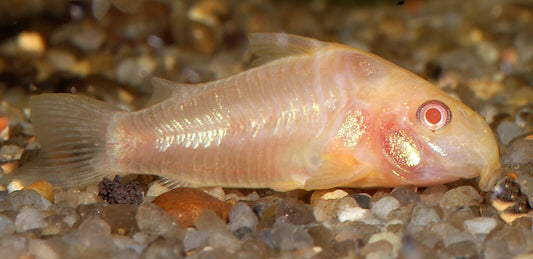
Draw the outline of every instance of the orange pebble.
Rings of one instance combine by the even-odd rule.
[[[193,226],[193,222],[199,217],[203,210],[208,209],[214,211],[218,217],[226,221],[231,207],[226,203],[214,197],[199,190],[191,188],[177,188],[158,196],[153,202],[155,204],[163,208],[166,212],[177,220],[185,228]]]
[[[9,122],[8,118],[6,117],[0,117],[0,132],[4,130],[7,126]]]

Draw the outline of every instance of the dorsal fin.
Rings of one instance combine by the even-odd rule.
[[[253,63],[254,66],[261,65],[277,59],[289,56],[310,53],[319,48],[325,47],[329,45],[329,43],[323,42],[318,40],[305,37],[281,33],[252,33],[248,35],[251,54],[255,56]]]
[[[193,91],[195,85],[189,84],[178,83],[158,77],[153,77],[151,81],[153,88],[153,93],[151,98],[147,105],[148,106],[158,103],[168,98],[173,95],[176,95],[184,97],[188,95],[188,93]]]

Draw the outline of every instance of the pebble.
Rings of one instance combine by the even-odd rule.
[[[351,197],[347,196],[340,199],[329,200],[325,200],[321,199],[317,202],[313,208],[313,214],[316,220],[323,223],[327,228],[333,227],[338,221],[338,216],[339,212],[347,208],[354,208],[358,207],[357,201]]]
[[[359,193],[357,194],[351,195],[357,202],[360,207],[365,209],[369,209],[370,207],[370,202],[372,197],[368,194],[364,193]]]
[[[390,195],[398,200],[400,204],[400,206],[405,206],[411,203],[419,202],[420,201],[420,197],[417,192],[417,187],[411,186],[407,187],[397,187],[392,190]]]
[[[371,208],[371,212],[378,217],[382,219],[386,219],[387,216],[391,211],[400,207],[400,203],[399,202],[396,198],[389,196],[388,197],[384,197],[379,200],[373,204]]]
[[[15,145],[3,145],[0,149],[0,162],[5,162],[17,160],[21,160],[20,159],[24,150],[22,147]]]
[[[168,214],[160,207],[154,204],[146,203],[138,207],[137,213],[135,217],[139,230],[148,234],[156,236],[165,236],[172,237],[179,236],[182,230],[180,224],[172,217]]]
[[[448,191],[443,195],[439,203],[439,206],[444,209],[453,210],[457,209],[461,206],[471,206],[480,205],[483,199],[477,191],[471,186],[461,186],[456,188],[455,188]]]
[[[9,135],[9,121],[7,117],[4,117],[0,116],[0,141],[4,141],[8,139]]]
[[[497,225],[497,221],[494,218],[482,217],[472,219],[464,221],[465,228],[472,234],[487,234],[491,232]]]
[[[359,207],[349,207],[339,210],[339,211],[337,216],[339,221],[339,222],[352,221],[357,221],[365,219],[369,213],[369,211],[370,210]]]
[[[503,121],[497,126],[496,131],[497,135],[498,135],[500,140],[503,144],[507,145],[515,138],[526,133],[525,129],[521,127],[513,122],[507,121]]]
[[[26,31],[28,32],[23,32],[18,35],[17,42],[18,46],[23,52],[27,52],[39,54],[45,51],[45,45],[44,41],[42,37],[39,33],[30,31]]]
[[[117,232],[121,234],[131,233],[136,226],[135,216],[137,211],[136,207],[131,205],[125,204],[112,204],[114,205],[109,205],[103,208],[101,216],[112,228],[113,232]]]
[[[283,199],[276,202],[275,212],[275,216],[276,220],[286,221],[296,225],[305,225],[315,221],[313,213],[313,208],[309,205],[299,200],[293,199]]]
[[[33,190],[23,190],[21,191],[16,191],[9,193],[7,197],[12,205],[14,209],[18,210],[25,206],[34,208],[40,210],[46,209],[50,206],[50,202],[47,200],[42,198],[39,193]]]
[[[23,206],[20,210],[16,217],[15,225],[17,232],[24,232],[29,230],[41,228],[45,226],[45,223],[39,210],[28,206]]]
[[[217,215],[216,213],[208,209],[202,211],[198,218],[194,220],[194,227],[198,230],[224,231],[227,229],[226,222],[221,220]]]
[[[527,163],[533,160],[533,135],[526,135],[528,136],[516,138],[510,142],[506,154],[502,157],[503,163],[510,164],[516,164]]]
[[[249,206],[242,202],[237,202],[233,207],[230,212],[228,217],[230,233],[231,232],[235,234],[238,230],[243,228],[248,229],[252,232],[255,232],[256,228],[258,224],[258,219]]]
[[[278,247],[282,250],[288,250],[304,248],[311,247],[313,244],[313,240],[311,236],[307,232],[304,228],[295,225],[288,222],[276,221],[272,229],[271,234],[272,243],[277,247]]]
[[[15,232],[16,230],[15,224],[14,223],[12,219],[4,215],[0,214],[0,234],[11,234]]]
[[[193,222],[199,217],[203,210],[208,209],[214,211],[222,220],[226,221],[231,208],[227,203],[219,200],[214,197],[199,190],[188,188],[177,188],[161,195],[156,198],[153,203],[163,208],[166,212],[177,220],[185,228],[193,226]]]
[[[434,206],[438,206],[440,201],[441,200],[443,195],[448,191],[447,187],[443,185],[438,185],[436,186],[432,186],[425,189],[420,196],[421,201],[428,206],[432,207]]]
[[[37,182],[23,188],[25,189],[22,190],[32,190],[36,192],[43,198],[47,200],[51,203],[55,202],[54,201],[54,191],[52,186],[49,182],[45,181],[39,181]]]
[[[393,255],[396,256],[401,246],[401,240],[395,233],[387,232],[380,232],[382,233],[377,233],[371,236],[368,242],[370,244],[376,242],[382,241],[382,240],[387,242],[392,245],[392,247]]]
[[[440,217],[434,208],[428,207],[420,203],[418,203],[418,204],[414,206],[410,223],[416,226],[426,226],[432,223],[438,222],[440,221]]]

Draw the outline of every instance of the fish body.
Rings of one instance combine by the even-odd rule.
[[[499,166],[497,142],[483,118],[463,104],[414,74],[368,52],[342,45],[292,35],[262,33],[250,35],[251,50],[264,64],[225,79],[197,85],[183,85],[160,79],[153,79],[154,93],[152,105],[139,111],[127,112],[87,97],[65,94],[46,94],[32,97],[30,103],[36,135],[43,147],[42,157],[11,176],[4,177],[3,182],[15,180],[25,185],[43,178],[57,187],[81,186],[114,174],[156,174],[175,185],[198,187],[213,186],[248,188],[271,188],[282,191],[297,189],[320,189],[336,187],[388,187],[406,185],[428,186],[481,175],[481,187],[489,186]]]

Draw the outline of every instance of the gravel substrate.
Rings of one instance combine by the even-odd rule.
[[[390,189],[347,189],[281,192],[214,188],[202,190],[180,189],[169,192],[150,177],[130,177],[107,179],[83,189],[52,190],[45,181],[12,193],[0,190],[0,258],[356,258],[362,256],[370,258],[533,258],[533,235],[531,205],[533,194],[533,3],[529,0],[338,1],[136,0],[131,1],[109,0],[77,1],[55,0],[1,0],[0,8],[0,171],[7,173],[35,158],[40,146],[33,136],[28,99],[32,95],[50,92],[65,92],[89,95],[130,111],[143,107],[151,93],[150,78],[157,76],[184,83],[206,82],[240,72],[250,66],[246,37],[248,32],[281,31],[352,45],[377,54],[422,76],[479,112],[490,124],[500,141],[503,180],[490,192],[480,192],[475,179],[425,188],[405,187]]]

